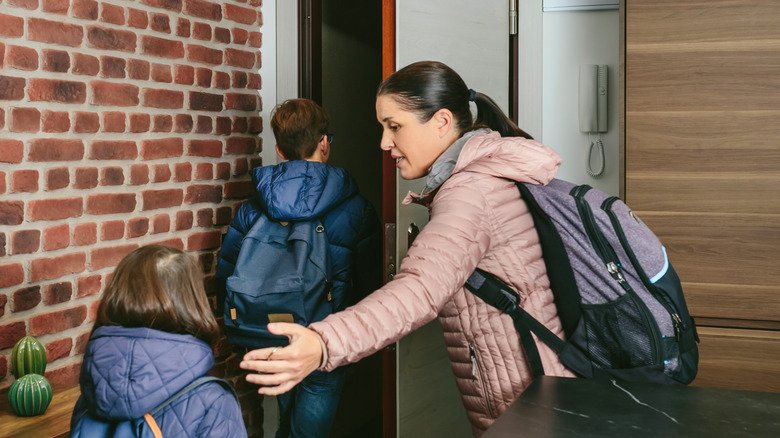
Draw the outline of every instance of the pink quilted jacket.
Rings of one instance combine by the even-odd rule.
[[[523,308],[563,338],[533,221],[512,180],[545,184],[553,178],[560,164],[560,158],[554,151],[535,141],[514,137],[501,138],[496,132],[474,134],[463,146],[451,175],[437,188],[422,198],[410,193],[404,203],[415,201],[429,206],[432,218],[413,243],[393,280],[356,305],[309,326],[321,336],[326,349],[323,369],[330,370],[342,365],[358,361],[438,317],[445,333],[444,337],[458,386],[475,436],[480,436],[507,407],[531,382],[532,376],[511,318],[481,301],[462,286],[477,266],[495,274],[521,294]],[[537,341],[546,375],[573,376],[545,344]]]

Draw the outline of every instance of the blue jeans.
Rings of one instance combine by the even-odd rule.
[[[342,367],[328,373],[319,371],[314,371],[291,390],[276,397],[279,408],[279,427],[274,438],[328,438],[332,428],[340,397],[345,381],[345,369]]]

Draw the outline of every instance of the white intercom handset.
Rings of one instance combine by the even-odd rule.
[[[589,134],[590,146],[587,163],[587,173],[594,177],[600,176],[604,170],[604,152],[600,134],[608,131],[608,114],[607,109],[608,91],[608,65],[601,65],[589,64],[580,66],[579,73],[579,98],[578,102],[579,116],[579,130]],[[599,149],[601,158],[599,169],[595,172],[591,165],[594,146]],[[595,140],[591,138],[591,134],[596,134]]]

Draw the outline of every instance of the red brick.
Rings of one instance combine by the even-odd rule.
[[[203,115],[198,115],[196,125],[195,131],[198,133],[211,133],[213,130],[213,121],[212,117],[207,116]]]
[[[213,179],[213,165],[210,163],[197,163],[195,171],[195,180],[209,180]]]
[[[101,114],[103,120],[102,122],[103,132],[120,133],[125,131],[126,122],[125,113],[116,111],[112,111],[110,112],[105,112]]]
[[[72,0],[72,5],[71,12],[74,17],[79,18],[91,20],[97,19],[98,13],[98,5],[97,1],[93,0]]]
[[[232,131],[232,123],[230,117],[218,116],[216,119],[216,134],[221,135],[230,135]]]
[[[112,166],[101,169],[101,174],[100,185],[105,186],[113,186],[122,185],[124,182],[124,177],[123,168],[116,166]]]
[[[130,185],[141,185],[149,183],[149,170],[148,166],[141,164],[131,165],[130,170]]]
[[[225,183],[224,191],[226,200],[227,199],[247,198],[252,192],[252,186],[251,181],[248,180],[244,181],[239,181],[229,182]]]
[[[0,162],[13,163],[21,163],[23,158],[24,150],[24,145],[22,141],[7,139],[0,139]]]
[[[27,35],[30,40],[75,47],[81,46],[84,34],[82,27],[77,25],[37,18],[28,18],[27,23]]]
[[[138,155],[137,144],[133,141],[93,141],[90,147],[89,159],[94,160],[134,160]]]
[[[223,96],[218,94],[214,94],[190,91],[189,95],[190,109],[198,111],[200,110],[205,111],[223,111]]]
[[[139,88],[134,85],[113,83],[96,81],[90,84],[93,93],[91,101],[92,105],[121,106],[137,106],[139,102]]]
[[[171,223],[170,220],[170,216],[166,214],[159,214],[152,217],[151,224],[151,233],[156,234],[170,231],[170,227]]]
[[[83,333],[76,338],[74,354],[84,354],[86,346],[88,342],[90,336],[90,332],[85,332],[87,333]],[[98,299],[95,303],[99,303]]]
[[[46,357],[48,362],[51,363],[59,359],[65,358],[69,356],[73,346],[73,340],[70,338],[63,338],[50,342],[46,343],[45,347],[46,351]]]
[[[224,16],[229,20],[237,22],[243,24],[254,24],[256,21],[256,10],[227,3],[224,6]]]
[[[191,37],[190,21],[186,19],[182,18],[178,18],[176,28],[176,35],[180,37],[187,38]]]
[[[243,45],[246,43],[248,36],[248,31],[240,28],[231,28],[232,35],[232,39],[233,43],[239,45]]]
[[[169,83],[173,82],[173,78],[171,69],[172,68],[168,65],[156,63],[152,64],[151,79],[156,82],[160,82]]]
[[[149,230],[149,219],[144,217],[140,217],[138,218],[134,218],[129,220],[127,224],[126,231],[127,238],[134,238],[146,235]]]
[[[170,34],[171,32],[170,20],[168,16],[164,14],[151,13],[151,29],[158,32]]]
[[[242,71],[232,71],[232,88],[245,88],[247,84],[248,80],[247,73]]]
[[[34,78],[30,80],[27,93],[30,101],[51,101],[65,103],[84,103],[86,100],[86,84],[79,82],[60,80]]]
[[[215,49],[194,44],[189,44],[187,47],[187,60],[194,62],[198,62],[215,66],[219,65],[223,63],[223,54],[222,50]]]
[[[152,168],[153,171],[152,182],[157,183],[162,182],[166,182],[170,180],[172,174],[169,165],[165,164],[161,164],[155,165]]]
[[[91,276],[79,277],[77,280],[77,290],[76,297],[81,298],[98,294],[101,290],[102,286],[101,281],[101,275],[89,275]]]
[[[90,251],[91,271],[97,271],[104,268],[116,266],[126,255],[137,248],[138,248],[138,244],[131,244],[114,247],[94,249]]]
[[[150,127],[150,115],[143,113],[134,113],[130,115],[130,125],[129,132],[137,133],[148,132]]]
[[[258,32],[250,32],[249,37],[248,44],[252,47],[258,48],[262,47],[262,33]]]
[[[187,193],[184,201],[188,204],[202,203],[204,202],[211,203],[220,203],[222,200],[222,186],[218,185],[191,185],[187,187]]]
[[[146,11],[139,10],[134,8],[128,8],[128,25],[135,28],[142,29],[146,29],[148,25],[149,21],[148,16]]]
[[[216,164],[216,168],[215,179],[226,180],[230,179],[230,173],[231,167],[229,163],[224,162]]]
[[[218,140],[192,140],[189,142],[187,154],[189,156],[212,157],[222,157],[222,142]]]
[[[193,127],[193,123],[192,116],[188,114],[176,114],[174,121],[174,131],[178,133],[184,133],[191,132]]]
[[[249,169],[248,162],[246,158],[238,158],[234,160],[233,171],[233,176],[239,176],[247,174]]]
[[[195,68],[195,83],[200,87],[206,88],[210,87],[213,74],[212,70],[207,68]]]
[[[229,89],[231,85],[230,76],[228,73],[219,71],[215,73],[214,82],[214,87],[222,90]]]
[[[128,77],[133,79],[144,80],[148,80],[150,76],[151,64],[147,61],[134,59],[130,59],[128,63]]]
[[[0,233],[0,257],[2,257],[6,255],[6,237],[5,233]],[[0,310],[4,306],[0,304]],[[0,297],[4,297],[1,294]],[[3,299],[1,298],[0,298],[1,301]],[[2,316],[1,313],[0,316]]]
[[[69,329],[77,327],[83,323],[87,315],[87,308],[84,304],[74,308],[52,312],[45,314],[32,316],[29,321],[30,327],[30,335],[37,337],[42,335],[62,332]]]
[[[97,242],[97,223],[87,223],[85,224],[79,224],[74,227],[72,243],[75,246],[80,246],[91,245]]]
[[[188,162],[184,163],[176,163],[174,166],[174,181],[179,182],[186,182],[191,180],[192,176],[192,167],[191,163]]]
[[[6,189],[6,173],[1,171],[0,172],[0,194],[1,194],[5,193]]]
[[[38,180],[39,175],[37,170],[20,170],[12,173],[11,178],[11,193],[18,193],[25,192],[32,193],[38,191]]]
[[[9,45],[6,49],[5,60],[6,66],[9,67],[21,70],[33,71],[38,69],[38,54],[36,50],[31,48],[13,45]]]
[[[67,73],[70,68],[70,55],[65,51],[45,49],[43,51],[43,64],[42,66],[43,70],[48,71],[62,73]]]
[[[100,21],[101,21],[117,25],[124,25],[124,8],[120,6],[111,4],[110,3],[102,2],[101,16]]]
[[[193,215],[192,211],[186,210],[188,211],[180,211],[176,213],[175,224],[175,230],[179,231],[182,230],[186,230],[191,228],[193,223]]]
[[[231,133],[246,133],[248,130],[248,117],[237,117],[239,116],[233,118],[231,125]]]
[[[73,187],[77,189],[88,189],[92,188],[97,187],[98,183],[98,169],[93,167],[91,168],[76,168],[74,175],[74,182]]]
[[[256,150],[257,142],[257,137],[231,137],[227,139],[226,151],[228,154],[241,155],[247,155],[254,154]]]
[[[44,250],[49,251],[68,247],[70,243],[70,230],[68,224],[62,224],[62,225],[51,227],[44,230],[43,235],[43,246]]]
[[[229,29],[220,27],[215,27],[214,32],[214,41],[225,44],[229,44],[231,41],[231,34]]]
[[[101,70],[101,77],[106,78],[126,78],[126,59],[110,56],[100,56]]]
[[[167,246],[178,249],[182,251],[184,250],[184,245],[182,240],[178,238],[171,238],[173,239],[169,239],[161,241],[156,242],[152,242],[152,244],[156,244],[160,245]]]
[[[173,128],[173,119],[171,115],[165,114],[158,114],[154,116],[152,126],[152,132],[171,132]]]
[[[0,265],[0,288],[3,288],[15,285],[20,284],[24,281],[24,271],[22,263],[16,263],[14,264]]]
[[[35,282],[59,278],[71,274],[83,272],[85,269],[86,255],[82,252],[63,255],[58,257],[35,259],[30,262],[30,281]]]
[[[0,75],[0,100],[20,100],[24,98],[25,82],[25,78],[19,78],[2,75]]]
[[[121,220],[115,220],[111,221],[102,222],[100,232],[100,239],[103,241],[117,240],[124,237],[125,223]]]
[[[214,230],[190,235],[187,240],[187,251],[195,251],[207,249],[218,248],[221,243],[221,230]]]
[[[11,132],[22,132],[35,133],[40,130],[40,111],[35,108],[17,108],[11,108],[9,128]]]
[[[202,0],[184,0],[184,7],[183,11],[188,15],[191,15],[197,17],[214,21],[220,21],[222,18],[222,9],[220,4]]]
[[[73,53],[73,66],[72,73],[84,75],[95,76],[100,72],[100,64],[98,58],[94,56],[78,53]]]
[[[165,190],[148,190],[141,192],[143,203],[142,210],[145,211],[178,206],[182,205],[183,199],[183,190],[179,189],[167,189]]]
[[[17,225],[21,224],[24,218],[24,205],[23,201],[0,201],[0,225]]]
[[[220,207],[216,209],[216,220],[215,225],[227,225],[231,222],[232,218],[232,209],[228,205],[224,207]]]
[[[194,81],[194,67],[190,66],[177,64],[178,65],[174,65],[174,82],[178,84],[185,85],[192,85]]]
[[[236,49],[228,48],[225,51],[225,63],[229,65],[241,68],[249,69],[253,67],[255,63],[255,52]]]
[[[84,145],[80,139],[37,138],[30,141],[30,147],[28,157],[28,161],[39,162],[62,161],[74,161],[81,160],[84,155]]]
[[[30,221],[51,220],[59,220],[74,217],[79,217],[83,214],[82,198],[66,198],[64,199],[54,199],[34,200],[28,202],[27,215]]]
[[[257,102],[258,96],[255,94],[249,94],[227,93],[225,96],[225,109],[234,109],[244,111],[253,111],[257,110]]]
[[[26,336],[26,325],[24,321],[18,321],[0,326],[0,349],[5,349],[13,347],[18,341],[20,339]],[[2,267],[0,267],[0,273],[1,271]]]
[[[256,54],[256,59],[254,69],[257,70],[261,69],[262,67],[262,57],[260,51],[257,51]]]
[[[76,112],[75,117],[74,128],[74,132],[79,133],[95,133],[99,131],[100,125],[99,115],[96,113],[80,112]]]
[[[136,195],[133,193],[117,193],[107,194],[96,194],[88,196],[86,203],[86,213],[98,215],[108,214],[129,213],[134,212],[136,205]]]
[[[248,73],[248,81],[247,88],[254,89],[258,90],[262,88],[262,79],[260,75],[258,74],[252,73]]]
[[[159,8],[180,12],[182,9],[182,0],[140,0],[145,4],[152,7]]]
[[[42,125],[42,130],[45,132],[52,132],[61,133],[69,131],[70,125],[69,113],[65,111],[54,111],[44,110],[41,117]]]
[[[179,137],[172,137],[170,138],[151,140],[143,140],[141,144],[141,150],[140,155],[143,160],[152,160],[166,158],[182,157],[183,153],[183,139]]]
[[[134,53],[137,45],[137,37],[135,33],[127,30],[113,29],[93,25],[87,27],[87,40],[91,47],[102,50],[111,50],[127,52]],[[104,7],[108,4],[104,3]]]
[[[205,23],[199,22],[195,22],[192,26],[192,36],[193,38],[205,41],[210,41],[212,34],[212,29],[210,25]]]
[[[24,32],[24,19],[20,16],[10,15],[4,14],[0,14],[0,35],[10,37],[19,37],[23,36]]]
[[[196,221],[198,226],[204,228],[213,226],[213,221],[214,211],[210,207],[205,209],[201,209],[196,212]]]
[[[40,246],[41,234],[40,230],[19,230],[21,231],[16,231],[11,235],[12,239],[12,254],[27,254],[37,252]]]
[[[40,286],[32,286],[17,290],[13,294],[13,312],[19,312],[31,309],[37,306],[41,301],[42,296],[40,290]]]
[[[66,187],[70,184],[70,180],[69,169],[66,167],[58,167],[60,168],[48,169],[45,172],[46,190],[56,190],[61,189]]]
[[[141,53],[148,55],[166,58],[176,59],[184,57],[184,46],[182,42],[147,35],[141,37]]]
[[[142,91],[143,99],[143,105],[147,107],[171,109],[176,109],[183,108],[184,98],[183,92],[179,91],[164,89],[153,89],[147,88]]]
[[[72,282],[61,282],[52,284],[45,287],[44,292],[44,303],[47,305],[59,304],[70,300],[73,294]]]

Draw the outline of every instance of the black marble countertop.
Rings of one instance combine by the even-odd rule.
[[[676,386],[542,376],[534,381],[519,398],[501,416],[482,438],[525,437],[726,437],[780,437],[780,394],[748,391],[739,391],[683,386]]]

